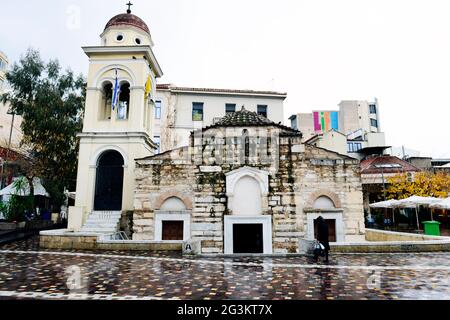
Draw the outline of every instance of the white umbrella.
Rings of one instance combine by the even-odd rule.
[[[369,205],[370,208],[392,208],[392,209],[396,208],[399,201],[397,200],[395,200],[391,199],[393,200],[388,200],[375,203]],[[393,222],[395,225],[395,213],[393,210]]]
[[[14,183],[11,184],[0,191],[0,196],[8,196],[12,195],[27,196],[30,194],[30,190],[28,180],[24,179],[24,181],[25,181],[23,190],[21,190],[17,191],[15,187]],[[34,194],[35,196],[39,195],[40,196],[50,197],[50,196],[42,185],[40,179],[36,177],[33,180]]]
[[[433,197],[432,197],[411,196],[411,197],[405,199],[399,200],[398,207],[407,208],[413,208],[419,205],[430,205],[438,202],[442,200],[441,199]]]
[[[412,196],[410,197],[405,199],[399,200],[397,206],[401,208],[414,208],[416,213],[416,220],[418,228],[419,231],[420,229],[420,225],[418,215],[418,211],[417,207],[420,205],[424,205],[429,206],[434,203],[438,202],[442,199],[431,197]],[[431,218],[432,218],[433,221],[433,215]]]
[[[442,200],[441,198],[439,202],[436,202],[430,205],[430,208],[439,209],[450,210],[450,197],[447,198],[443,199]]]
[[[397,205],[399,201],[397,200],[385,200],[387,201],[383,201],[375,203],[369,205],[370,208],[393,208],[397,207]]]

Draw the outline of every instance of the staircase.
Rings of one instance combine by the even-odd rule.
[[[106,234],[116,233],[119,228],[119,224],[121,216],[121,211],[93,211],[89,216],[85,223],[81,229],[81,232],[91,233]]]

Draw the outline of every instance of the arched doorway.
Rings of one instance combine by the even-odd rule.
[[[335,207],[334,203],[329,197],[325,196],[321,196],[315,200],[313,207],[313,209],[322,210],[331,210],[335,209]],[[329,241],[332,242],[336,242],[336,219],[332,218],[329,218],[327,214],[323,214],[324,220],[328,227]],[[314,235],[315,239],[317,239],[318,227],[318,221],[316,218],[314,221]]]
[[[94,210],[97,211],[122,211],[123,182],[124,172],[124,160],[122,156],[118,151],[110,150],[103,153],[99,158],[96,173],[96,182],[95,189]]]
[[[183,200],[175,196],[173,196],[164,200],[159,210],[155,210],[155,240],[160,241],[187,241],[190,237],[190,230],[191,214]]]
[[[235,186],[234,206],[233,215],[238,216],[250,216],[254,217],[262,214],[262,197],[260,187],[256,179],[249,176],[244,176],[239,179]],[[263,253],[263,224],[257,221],[254,223],[237,223],[233,224],[233,253]]]
[[[268,173],[264,171],[248,167],[243,167],[227,174],[227,191],[230,214],[224,217],[224,252],[227,254],[252,254],[257,253],[272,254],[272,216],[264,213],[266,207],[265,203],[268,189]]]

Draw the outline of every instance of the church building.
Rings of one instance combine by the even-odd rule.
[[[107,24],[102,34],[100,45],[82,48],[90,60],[84,126],[80,138],[80,148],[75,206],[69,208],[69,229],[60,231],[66,235],[107,235],[122,231],[135,243],[181,243],[185,241],[196,241],[200,243],[202,253],[261,253],[266,254],[299,252],[299,239],[315,237],[315,219],[322,215],[329,224],[331,242],[348,242],[364,240],[364,223],[361,178],[358,160],[330,151],[302,143],[302,133],[253,110],[248,110],[244,105],[205,126],[192,130],[185,145],[157,154],[157,145],[152,138],[156,83],[163,73],[152,50],[153,43],[148,26],[129,9],[126,13],[115,16]]]

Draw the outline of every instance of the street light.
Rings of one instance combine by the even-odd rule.
[[[3,188],[3,182],[4,166],[4,162],[5,162],[3,158],[0,157],[1,175],[0,173],[0,190],[4,189]]]

